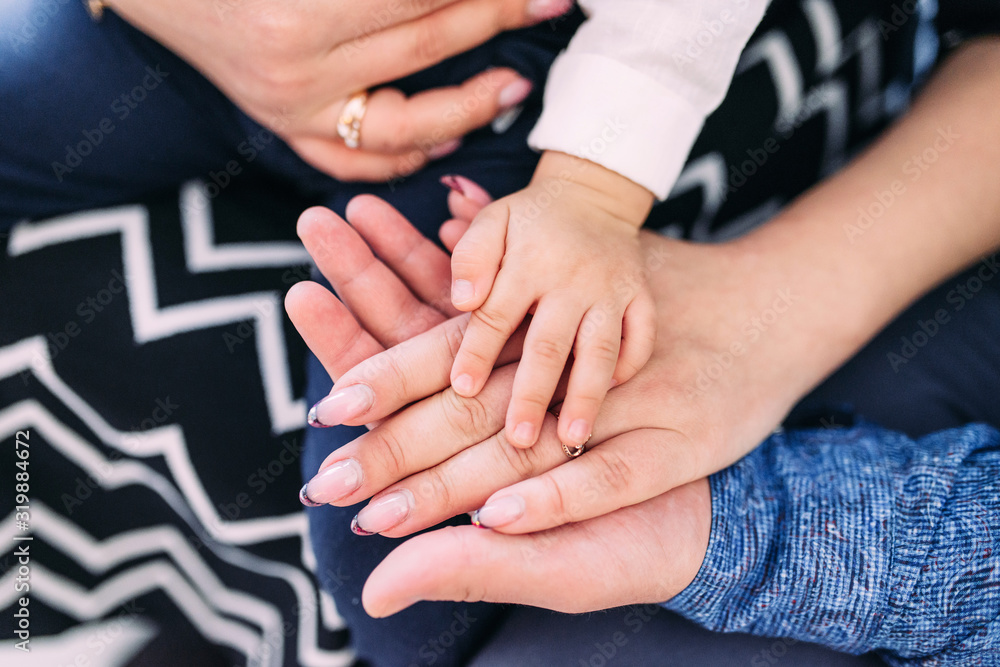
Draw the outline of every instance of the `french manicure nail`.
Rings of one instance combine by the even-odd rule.
[[[442,158],[456,151],[461,145],[461,139],[453,139],[438,145],[428,150],[427,154],[430,159],[435,160]]]
[[[467,196],[463,188],[461,183],[456,175],[445,175],[440,180],[440,182],[451,190],[463,196]]]
[[[569,9],[572,4],[573,0],[531,0],[528,6],[528,13],[537,20],[543,20],[557,17],[563,14]]]
[[[473,513],[472,521],[475,525],[487,528],[499,528],[514,522],[524,514],[525,504],[524,499],[517,495],[508,495],[489,502],[481,508]]]
[[[524,78],[520,78],[504,87],[500,92],[497,99],[500,107],[505,110],[509,109],[523,102],[532,91],[533,85],[530,81]]]
[[[466,396],[470,396],[473,392],[474,386],[474,382],[471,376],[467,374],[463,374],[454,379],[453,384],[454,389],[459,395]]]
[[[473,284],[469,280],[459,279],[452,282],[452,300],[455,305],[460,305],[469,301],[474,297],[475,293]]]
[[[577,419],[572,422],[568,430],[568,436],[576,445],[584,442],[589,438],[591,431],[587,422],[583,419]]]
[[[366,385],[353,385],[330,395],[320,401],[310,409],[307,419],[309,425],[314,427],[325,428],[339,425],[356,418],[363,414],[371,408],[375,400],[374,391]]]
[[[347,459],[333,464],[322,470],[300,490],[300,500],[305,506],[316,507],[336,502],[356,491],[361,486],[363,479],[363,473],[360,465],[355,459]]]
[[[520,422],[515,428],[513,436],[517,443],[526,445],[530,443],[534,442],[535,428],[530,422]]]
[[[358,513],[352,522],[351,529],[355,534],[366,536],[384,532],[396,526],[406,519],[415,503],[413,495],[408,489],[401,489],[372,502]]]

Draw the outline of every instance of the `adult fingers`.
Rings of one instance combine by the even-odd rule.
[[[346,208],[346,218],[379,258],[399,277],[420,300],[448,316],[458,315],[458,311],[452,307],[450,296],[450,257],[422,234],[401,214],[387,202],[371,195],[359,195],[351,200]]]
[[[575,614],[640,602],[661,603],[685,588],[695,577],[706,552],[711,520],[711,502],[706,481],[701,480],[635,506],[585,522],[530,535],[503,535],[470,527],[453,527],[426,533],[404,542],[376,567],[366,583],[361,599],[367,612],[374,617],[387,617],[421,600],[488,601],[524,604]],[[571,572],[572,585],[567,586],[567,572]]]
[[[556,419],[548,414],[543,423],[542,436],[534,447],[527,449],[516,448],[507,441],[505,433],[501,432],[459,451],[438,465],[412,475],[387,488],[370,502],[377,509],[382,497],[397,497],[401,491],[412,501],[405,515],[398,515],[388,518],[376,511],[374,516],[367,506],[358,515],[358,524],[371,532],[394,538],[401,537],[432,527],[454,516],[470,512],[481,507],[493,493],[523,480],[550,470],[566,462],[566,456],[556,436]],[[603,432],[594,437],[604,437]]]
[[[513,367],[498,369],[479,397],[463,398],[448,390],[434,395],[395,415],[373,430],[333,452],[324,462],[316,476],[306,484],[305,496],[314,503],[349,506],[367,498],[404,478],[437,465],[454,454],[497,433],[502,425],[503,413],[495,408],[509,400],[509,376],[513,374]],[[404,508],[412,505],[412,493],[409,498],[402,498]],[[393,495],[395,501],[404,495],[401,491]],[[367,527],[372,533],[377,526],[372,524]]]
[[[347,148],[341,140],[322,136],[290,135],[285,138],[290,147],[304,160],[317,169],[343,182],[386,182],[398,177],[407,176],[419,170],[431,160],[443,157],[458,149],[460,145],[459,140],[452,140],[426,151],[415,149],[399,154],[385,154]]]
[[[360,326],[355,318],[341,302],[325,288],[313,282],[301,282],[292,286],[285,298],[285,307],[294,326],[334,380],[359,363],[383,350],[382,346]]]
[[[526,2],[522,0],[465,0],[444,7],[420,19],[393,26],[365,36],[362,40],[342,44],[330,52],[326,64],[330,72],[351,89],[362,90],[423,70],[452,56],[463,53],[485,42],[502,31],[521,27],[561,15],[573,6],[572,0],[547,0],[543,2]]]
[[[469,315],[461,315],[369,358],[340,376],[330,395],[316,406],[316,426],[355,425],[368,424],[392,414],[409,404],[427,397],[448,387],[451,366],[467,326]],[[519,359],[525,328],[521,327],[510,339],[498,359],[498,367]]]
[[[551,403],[553,394],[566,365],[585,307],[556,298],[543,297],[531,319],[523,348],[522,359],[515,378],[512,397],[506,420],[506,436],[515,446],[524,448],[532,446],[536,442],[543,418]]]
[[[439,230],[439,237],[446,248],[451,252],[468,229],[470,225],[468,221],[452,219],[442,224]],[[450,286],[449,288],[449,302],[450,300]]]
[[[500,114],[523,102],[532,90],[532,83],[511,69],[501,68],[480,73],[460,85],[436,88],[408,97],[396,88],[380,88],[369,93],[366,111],[361,122],[359,138],[359,150],[378,154],[395,155],[417,150],[432,156],[438,155],[450,143],[490,123]],[[331,106],[312,117],[308,127],[313,133],[333,139],[344,106]]]
[[[459,175],[445,175],[440,181],[451,190],[448,199],[449,209],[453,217],[470,223],[482,209],[492,203],[493,198],[485,189],[469,179]]]
[[[451,260],[452,278],[452,304],[461,311],[470,311],[480,307],[487,299],[495,283],[506,249],[506,239],[509,216],[509,209],[505,203],[499,202],[483,209],[476,217],[453,251]]]
[[[417,299],[392,271],[374,256],[366,243],[350,225],[328,209],[313,207],[301,214],[298,224],[298,234],[318,267],[363,327],[385,346],[390,346],[423,332],[443,321],[445,317],[441,312]],[[380,308],[372,308],[371,303],[380,303]]]
[[[478,512],[478,519],[483,526],[511,534],[529,533],[600,516],[641,502],[691,480],[696,473],[695,458],[687,451],[695,446],[678,433],[659,429],[638,429],[610,439],[591,449],[581,456],[534,478],[528,479],[495,493]]]
[[[595,305],[583,318],[576,336],[573,361],[566,398],[559,412],[559,433],[561,441],[573,446],[583,445],[590,437],[601,405],[611,386],[613,375],[618,361],[621,344],[622,318]]]

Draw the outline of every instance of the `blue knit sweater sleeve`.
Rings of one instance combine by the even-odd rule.
[[[979,425],[937,433],[918,440],[863,424],[849,428],[783,432],[775,435],[739,463],[710,478],[714,518],[707,556],[693,584],[665,605],[713,631],[735,631],[814,642],[854,655],[875,650],[891,665],[1000,665],[1000,433]]]

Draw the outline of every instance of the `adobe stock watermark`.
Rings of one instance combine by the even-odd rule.
[[[929,319],[918,320],[916,327],[910,334],[901,336],[898,347],[887,353],[887,360],[894,372],[898,373],[902,367],[906,365],[939,334],[943,327],[951,322],[953,314],[960,312],[982,289],[1000,273],[1000,253],[995,253],[982,261],[976,271],[956,284],[946,295],[945,299],[952,309],[938,308]]]
[[[603,641],[592,642],[595,650],[588,658],[580,658],[576,664],[579,667],[607,667],[615,663],[620,653],[630,642],[630,635],[635,635],[641,632],[653,618],[663,611],[663,608],[655,604],[647,604],[643,605],[633,605],[621,621],[627,630],[617,630],[613,632]]]
[[[874,199],[867,207],[858,207],[858,215],[855,223],[844,223],[843,228],[848,240],[852,245],[879,222],[896,202],[907,193],[909,187],[918,182],[956,142],[962,136],[953,130],[952,126],[937,129],[935,140],[920,153],[913,155],[903,163],[901,169],[903,174],[908,177],[909,185],[902,179],[894,179],[886,190],[877,190],[873,193]]]
[[[692,64],[703,56],[706,50],[710,48],[718,39],[727,39],[731,38],[726,34],[733,26],[738,26],[740,17],[729,8],[724,8],[716,19],[701,21],[702,29],[688,39],[687,45],[680,50],[674,52],[672,58],[678,68],[683,69]],[[748,0],[732,0],[731,4],[740,10],[746,10],[749,5]]]
[[[741,338],[732,341],[728,348],[720,352],[713,353],[711,363],[699,370],[693,386],[688,389],[689,396],[698,393],[704,393],[730,370],[737,360],[751,352],[753,348],[777,321],[788,312],[800,297],[794,295],[791,288],[786,287],[777,291],[769,307],[765,308],[756,315],[748,319],[740,328]]]
[[[124,92],[114,99],[109,106],[110,114],[99,120],[93,128],[84,128],[81,132],[82,138],[75,144],[65,146],[65,156],[62,162],[53,160],[51,166],[58,182],[62,183],[64,178],[84,163],[85,158],[92,154],[118,127],[115,121],[125,122],[153,90],[159,87],[170,74],[162,70],[158,63],[156,67],[146,65],[144,77],[130,90]]]

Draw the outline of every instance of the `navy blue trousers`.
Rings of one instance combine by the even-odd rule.
[[[303,203],[322,203],[340,212],[355,193],[370,192],[388,199],[431,238],[446,216],[445,192],[436,180],[446,172],[468,175],[499,195],[526,184],[537,159],[526,147],[526,136],[538,115],[544,73],[573,30],[576,18],[504,35],[470,53],[398,83],[406,91],[459,82],[489,66],[510,65],[539,83],[518,122],[502,136],[486,129],[469,136],[459,152],[400,182],[377,185],[343,185],[311,169],[270,132],[245,116],[206,80],[177,57],[110,14],[99,24],[92,23],[80,3],[68,0],[30,0],[0,15],[0,194],[0,231],[18,220],[128,202],[199,177],[221,190],[244,174],[264,175],[301,196]],[[347,528],[358,508],[309,509],[312,541],[319,561],[318,576],[335,598],[361,657],[378,665],[475,664],[747,664],[753,656],[795,657],[810,664],[865,664],[815,648],[749,637],[719,638],[697,631],[675,616],[642,609],[618,610],[583,618],[482,604],[422,603],[390,619],[374,620],[365,615],[358,600],[366,577],[397,542],[381,537],[359,538]],[[986,263],[960,279],[953,280],[909,311],[834,377],[803,402],[802,415],[848,405],[881,424],[916,434],[978,420],[1000,425],[1000,364],[995,343],[1000,335],[1000,282]],[[311,476],[328,453],[360,434],[356,428],[309,431],[303,474]],[[590,640],[604,629],[628,625],[631,613],[648,616],[643,638],[609,656]],[[307,398],[313,402],[329,392],[330,380],[313,357],[308,376]]]

